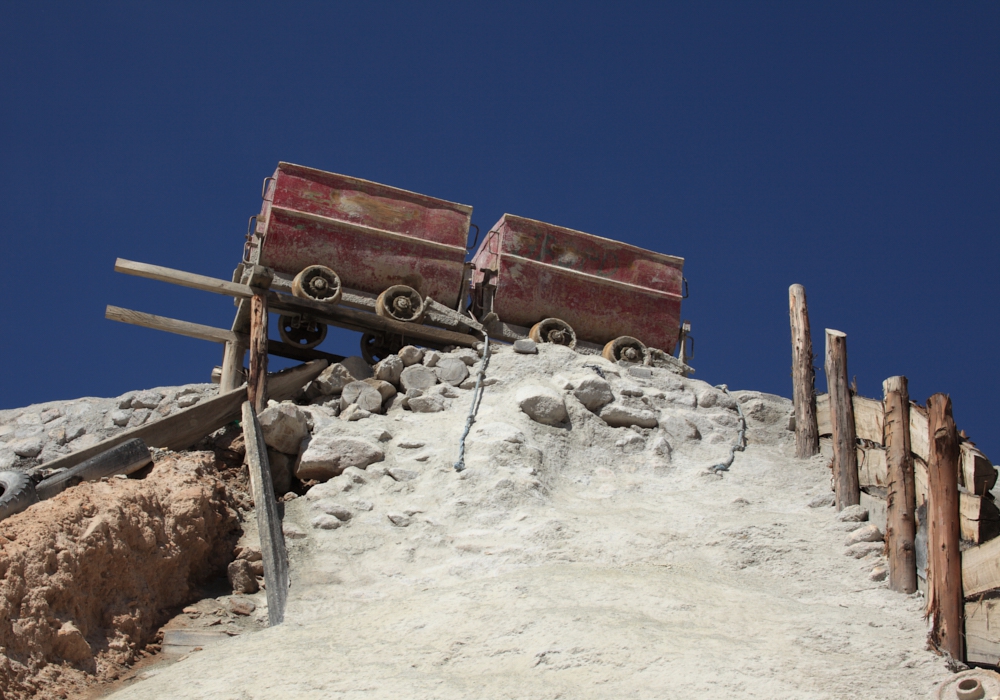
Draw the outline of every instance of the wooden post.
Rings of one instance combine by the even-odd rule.
[[[789,288],[789,307],[792,343],[792,366],[796,443],[796,458],[807,458],[819,453],[819,437],[816,410],[815,377],[810,329],[805,291],[803,285],[795,284]]]
[[[961,554],[959,549],[960,537],[958,479],[959,445],[949,396],[939,393],[930,397],[927,401],[929,446],[928,481],[929,564],[927,613],[931,620],[930,641],[941,651],[960,661],[964,660],[963,641],[963,627],[964,615]]]
[[[830,400],[830,416],[832,432],[834,458],[833,463],[837,510],[860,503],[860,492],[856,448],[856,432],[852,399],[848,382],[846,340],[846,333],[826,328],[826,354],[825,369]]]
[[[248,399],[258,413],[264,410],[267,404],[267,372],[268,352],[267,348],[268,332],[268,305],[266,296],[262,294],[256,294],[251,299],[250,322],[250,345],[249,374],[247,382]]]
[[[225,345],[220,384],[220,393],[226,393],[235,389],[243,383],[242,378],[244,359],[247,349],[246,344],[240,341],[229,341]]]
[[[915,515],[915,487],[913,458],[911,453],[908,384],[905,376],[893,376],[884,381],[886,455],[888,478],[886,538],[889,568],[889,585],[892,590],[909,594],[917,591],[917,580],[914,541],[916,532]]]

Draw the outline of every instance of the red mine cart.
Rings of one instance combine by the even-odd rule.
[[[607,358],[641,361],[647,356],[646,344],[671,354],[678,342],[683,281],[683,258],[656,253],[619,242],[506,213],[487,235],[473,258],[473,307],[483,316],[493,313],[500,321],[524,327],[535,341],[587,346],[595,343]]]

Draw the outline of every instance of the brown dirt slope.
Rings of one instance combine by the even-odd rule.
[[[0,696],[9,700],[31,697],[68,697],[94,681],[117,678],[123,666],[135,662],[174,608],[191,599],[194,582],[225,567],[238,534],[238,520],[210,453],[193,453],[162,458],[145,479],[119,479],[83,484],[0,523]]]

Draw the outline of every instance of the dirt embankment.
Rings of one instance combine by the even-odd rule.
[[[0,697],[15,700],[30,697],[73,697],[95,681],[115,679],[124,667],[144,655],[158,628],[176,607],[190,600],[197,582],[226,568],[240,529],[234,505],[211,453],[191,453],[162,458],[145,479],[113,479],[103,482],[85,483],[0,523]]]

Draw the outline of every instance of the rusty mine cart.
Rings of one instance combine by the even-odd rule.
[[[261,212],[251,219],[242,259],[230,281],[119,259],[115,270],[236,297],[238,309],[231,331],[108,306],[107,318],[225,343],[223,366],[215,374],[225,392],[241,384],[250,327],[250,296],[265,293],[269,310],[278,313],[279,340],[268,340],[268,353],[299,360],[343,358],[317,350],[331,325],[361,332],[361,354],[371,365],[409,343],[431,348],[474,347],[485,339],[510,343],[522,338],[565,345],[585,354],[600,354],[612,361],[671,367],[687,375],[693,348],[689,324],[680,322],[680,303],[686,292],[682,259],[554,225],[507,214],[485,235],[469,262],[467,246],[471,225],[471,207],[359,179],[282,162],[264,182]]]

